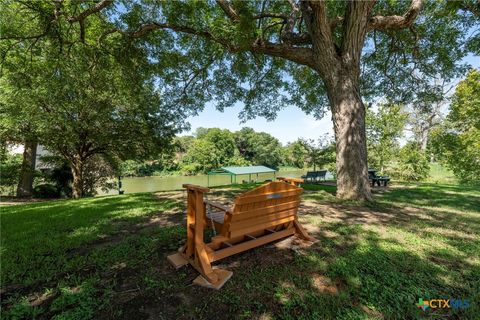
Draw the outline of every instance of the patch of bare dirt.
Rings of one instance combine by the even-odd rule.
[[[27,297],[28,304],[33,307],[39,306],[42,305],[44,306],[49,304],[52,303],[55,298],[59,295],[58,291],[54,291],[48,292],[41,294],[36,293],[31,295]]]
[[[33,203],[42,202],[48,202],[61,200],[63,199],[53,199],[33,198],[19,198],[10,196],[6,197],[2,196],[0,198],[0,206],[18,205],[23,204]]]
[[[334,295],[338,295],[339,290],[336,285],[331,279],[327,277],[322,275],[314,274],[312,277],[313,285],[319,292]]]
[[[380,209],[361,206],[347,205],[332,203],[325,204],[312,200],[304,200],[302,205],[299,209],[299,216],[309,216],[321,219],[321,221],[329,223],[341,222],[351,224],[382,224],[392,221],[390,220],[407,221],[413,217],[423,214],[425,211],[415,208],[402,208],[402,211],[398,208],[382,208]]]
[[[371,309],[368,307],[364,305],[360,305],[360,308],[366,313],[370,316],[377,319],[385,319],[384,315],[381,312]]]

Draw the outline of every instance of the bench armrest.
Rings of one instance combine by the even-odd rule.
[[[187,189],[189,190],[193,190],[198,191],[203,193],[207,193],[211,191],[209,190],[211,189],[200,186],[191,184],[183,184],[182,187]]]
[[[222,205],[208,200],[204,200],[204,203],[220,210],[226,212],[232,213],[232,209]]]

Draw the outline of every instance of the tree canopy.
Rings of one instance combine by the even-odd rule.
[[[469,73],[465,79],[461,81],[457,86],[450,105],[450,111],[447,116],[445,124],[433,132],[433,146],[442,161],[446,163],[452,170],[462,181],[471,182],[476,182],[480,181],[480,77],[480,71],[473,69]]]
[[[125,60],[131,59],[132,70],[143,67],[155,74],[154,85],[160,89],[165,108],[181,113],[195,113],[208,102],[213,102],[220,111],[239,102],[243,103],[242,119],[249,119],[258,116],[274,119],[277,111],[287,106],[296,106],[320,119],[330,108],[335,131],[338,196],[355,199],[370,199],[367,175],[367,153],[365,133],[365,108],[363,103],[384,96],[403,102],[411,101],[423,92],[409,90],[412,85],[432,94],[432,77],[452,79],[464,73],[468,67],[459,62],[470,52],[479,53],[478,4],[475,0],[453,1],[293,1],[146,1],[124,1],[100,0],[96,2],[22,2],[8,1],[3,5],[1,47],[3,59],[21,52],[25,63],[28,56],[34,56],[46,40],[54,43],[50,50],[53,56],[66,55],[77,46],[98,46],[108,54],[118,55]],[[145,59],[135,60],[140,51]]]
[[[255,132],[253,129],[246,127],[235,133],[235,139],[237,147],[241,156],[245,158],[249,162],[258,165],[262,165],[273,168],[277,168],[282,162],[282,156],[281,150],[282,146],[278,139],[267,133],[263,132]]]
[[[2,140],[25,141],[29,136],[33,136],[50,151],[66,160],[71,166],[74,179],[74,197],[81,197],[85,190],[84,172],[92,169],[93,162],[100,163],[93,157],[100,156],[108,163],[114,164],[116,159],[126,159],[143,158],[157,154],[170,143],[175,134],[186,128],[184,122],[185,110],[173,110],[164,104],[159,88],[155,84],[155,78],[149,69],[148,57],[143,49],[131,46],[126,57],[124,47],[129,45],[121,38],[110,38],[99,44],[92,41],[103,30],[99,28],[101,18],[89,20],[89,24],[79,30],[63,28],[59,21],[54,34],[50,34],[36,43],[34,38],[29,47],[2,41],[3,57],[0,82],[0,111],[4,116],[0,123]],[[15,32],[29,32],[39,21],[33,20],[21,25],[15,25]],[[42,8],[48,3],[34,2],[30,6]],[[11,2],[9,9],[25,5]],[[83,42],[68,41],[79,36]],[[15,13],[8,11],[5,16]],[[2,21],[2,26],[8,21]]]
[[[367,145],[369,153],[369,159],[368,157],[369,166],[377,169],[383,172],[387,163],[391,161],[398,156],[399,144],[399,140],[403,135],[404,130],[407,118],[407,115],[402,105],[396,104],[379,104],[377,113],[369,107],[367,110],[366,122],[367,126]]]

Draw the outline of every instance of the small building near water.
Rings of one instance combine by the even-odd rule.
[[[210,178],[209,180],[210,175],[230,175],[230,183],[238,183],[237,176],[248,176],[248,182],[252,182],[252,174],[257,182],[259,178],[259,174],[272,173],[273,175],[271,180],[275,180],[277,170],[264,166],[231,166],[229,167],[222,167],[218,169],[213,170],[207,173],[207,180],[208,178],[207,186],[211,185],[210,184]]]

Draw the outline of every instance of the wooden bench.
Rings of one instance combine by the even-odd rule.
[[[326,176],[327,170],[322,170],[318,171],[308,171],[306,175],[302,176],[302,178],[304,178],[306,182],[311,181],[309,182],[315,183],[321,180],[326,180]]]
[[[297,215],[302,188],[283,182],[277,181],[266,184],[244,193],[236,198],[232,208],[227,207],[204,199],[204,194],[211,191],[207,188],[188,184],[182,186],[187,189],[188,196],[187,203],[187,242],[177,253],[167,257],[171,264],[176,268],[190,263],[201,275],[194,280],[195,284],[218,289],[232,276],[232,272],[225,270],[212,268],[211,263],[227,257],[279,239],[294,235],[306,240],[316,242],[314,238],[310,237],[298,222]],[[204,242],[204,227],[212,227],[218,234],[213,237],[209,243]]]
[[[277,180],[281,181],[297,186],[301,186],[302,183],[304,183],[304,179],[298,178],[281,177],[277,177]]]

